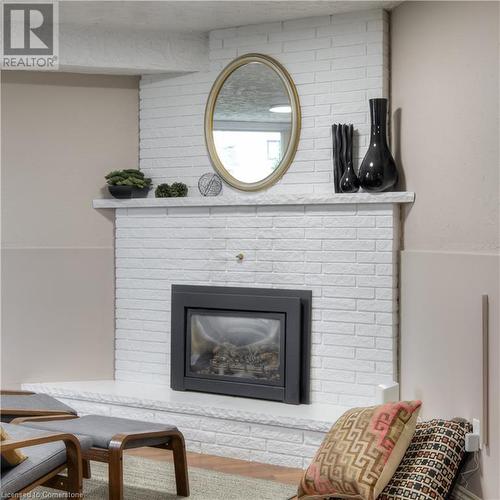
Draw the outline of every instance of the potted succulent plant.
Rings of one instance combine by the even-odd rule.
[[[113,197],[122,199],[133,198],[141,198],[146,197],[151,187],[151,179],[145,177],[141,171],[137,169],[125,169],[110,172],[105,178],[108,185],[108,190]]]

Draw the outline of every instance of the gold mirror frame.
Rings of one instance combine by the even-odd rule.
[[[300,136],[301,117],[299,97],[294,83],[290,75],[280,63],[267,55],[252,53],[238,57],[225,67],[214,82],[208,98],[205,113],[205,140],[209,155],[214,168],[226,183],[237,189],[245,191],[255,191],[267,188],[274,184],[283,176],[290,166],[297,150]],[[291,134],[285,154],[274,172],[262,180],[251,183],[242,182],[235,178],[226,170],[217,153],[215,146],[213,134],[213,116],[218,96],[225,82],[236,69],[253,62],[263,63],[277,73],[286,88],[292,110]]]

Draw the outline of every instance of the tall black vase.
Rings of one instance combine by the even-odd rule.
[[[370,144],[359,169],[358,176],[361,187],[366,191],[371,192],[377,192],[389,190],[394,187],[398,179],[398,174],[395,162],[388,145],[387,140],[387,99],[383,98],[370,99],[371,131]]]

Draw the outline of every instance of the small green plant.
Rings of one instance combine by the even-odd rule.
[[[108,185],[126,186],[130,186],[135,187],[140,189],[148,187],[151,185],[151,178],[146,178],[142,172],[137,169],[126,169],[120,170],[113,171],[106,175],[105,178]]]
[[[157,198],[168,197],[186,197],[188,189],[185,183],[176,182],[171,185],[165,183],[158,185],[155,191],[155,195]]]
[[[170,185],[165,183],[158,185],[155,191],[155,197],[157,198],[170,197]]]

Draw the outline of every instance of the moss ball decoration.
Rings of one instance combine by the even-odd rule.
[[[188,190],[188,188],[185,183],[175,182],[170,186],[170,196],[173,197],[183,197],[187,196]]]
[[[155,197],[157,198],[170,197],[170,188],[169,184],[165,183],[158,185],[155,190]]]
[[[187,196],[188,189],[185,183],[176,182],[171,185],[165,183],[158,185],[155,191],[155,195],[157,198],[170,197],[183,197]]]

